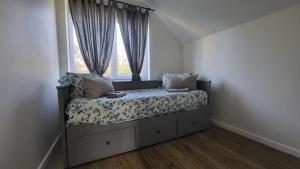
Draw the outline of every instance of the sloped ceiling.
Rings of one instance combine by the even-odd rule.
[[[201,38],[210,34],[215,33],[258,18],[267,15],[284,8],[292,6],[300,2],[300,0],[138,0],[141,5],[145,5],[154,8],[161,19],[177,38],[179,40],[183,43],[189,42]]]

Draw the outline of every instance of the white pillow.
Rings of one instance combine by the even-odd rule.
[[[190,90],[196,90],[197,88],[197,79],[198,75],[190,75],[188,76],[180,77],[172,76],[168,76],[166,83],[165,89],[167,90],[174,89],[183,89],[188,88]]]
[[[166,81],[167,81],[169,76],[179,77],[183,77],[188,76],[193,74],[191,73],[164,73],[161,75],[162,81],[162,86],[164,89],[166,85]]]

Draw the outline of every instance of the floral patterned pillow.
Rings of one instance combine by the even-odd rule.
[[[94,77],[98,77],[100,76],[95,73],[76,73],[68,72],[57,81],[62,85],[70,85],[72,86],[71,91],[71,97],[73,98],[84,97],[83,78],[84,77],[89,78]]]

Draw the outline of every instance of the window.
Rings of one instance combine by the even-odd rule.
[[[109,66],[104,75],[110,77],[115,80],[131,80],[132,74],[131,72],[122,38],[120,28],[118,22],[116,22],[115,29],[115,38],[114,45],[110,62]],[[84,73],[88,73],[88,70],[86,66],[82,57],[74,28],[71,17],[69,17],[69,25],[68,23],[69,31],[69,69],[71,72]],[[149,37],[146,47],[145,57],[142,70],[141,75],[142,80],[148,80],[149,78],[149,73],[148,69],[149,69],[148,63],[149,57]]]

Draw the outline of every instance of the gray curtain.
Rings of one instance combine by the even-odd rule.
[[[115,25],[115,14],[114,1],[108,1],[108,4],[104,4],[103,0],[69,0],[70,11],[76,32],[81,52],[85,63],[90,72],[94,72],[102,76],[107,69],[111,58],[114,37]]]
[[[125,48],[129,63],[132,73],[132,81],[140,81],[141,79],[140,75],[143,65],[146,47],[148,31],[149,10],[133,6],[125,5],[122,7],[117,7],[116,12],[117,10],[117,16],[121,31]]]

